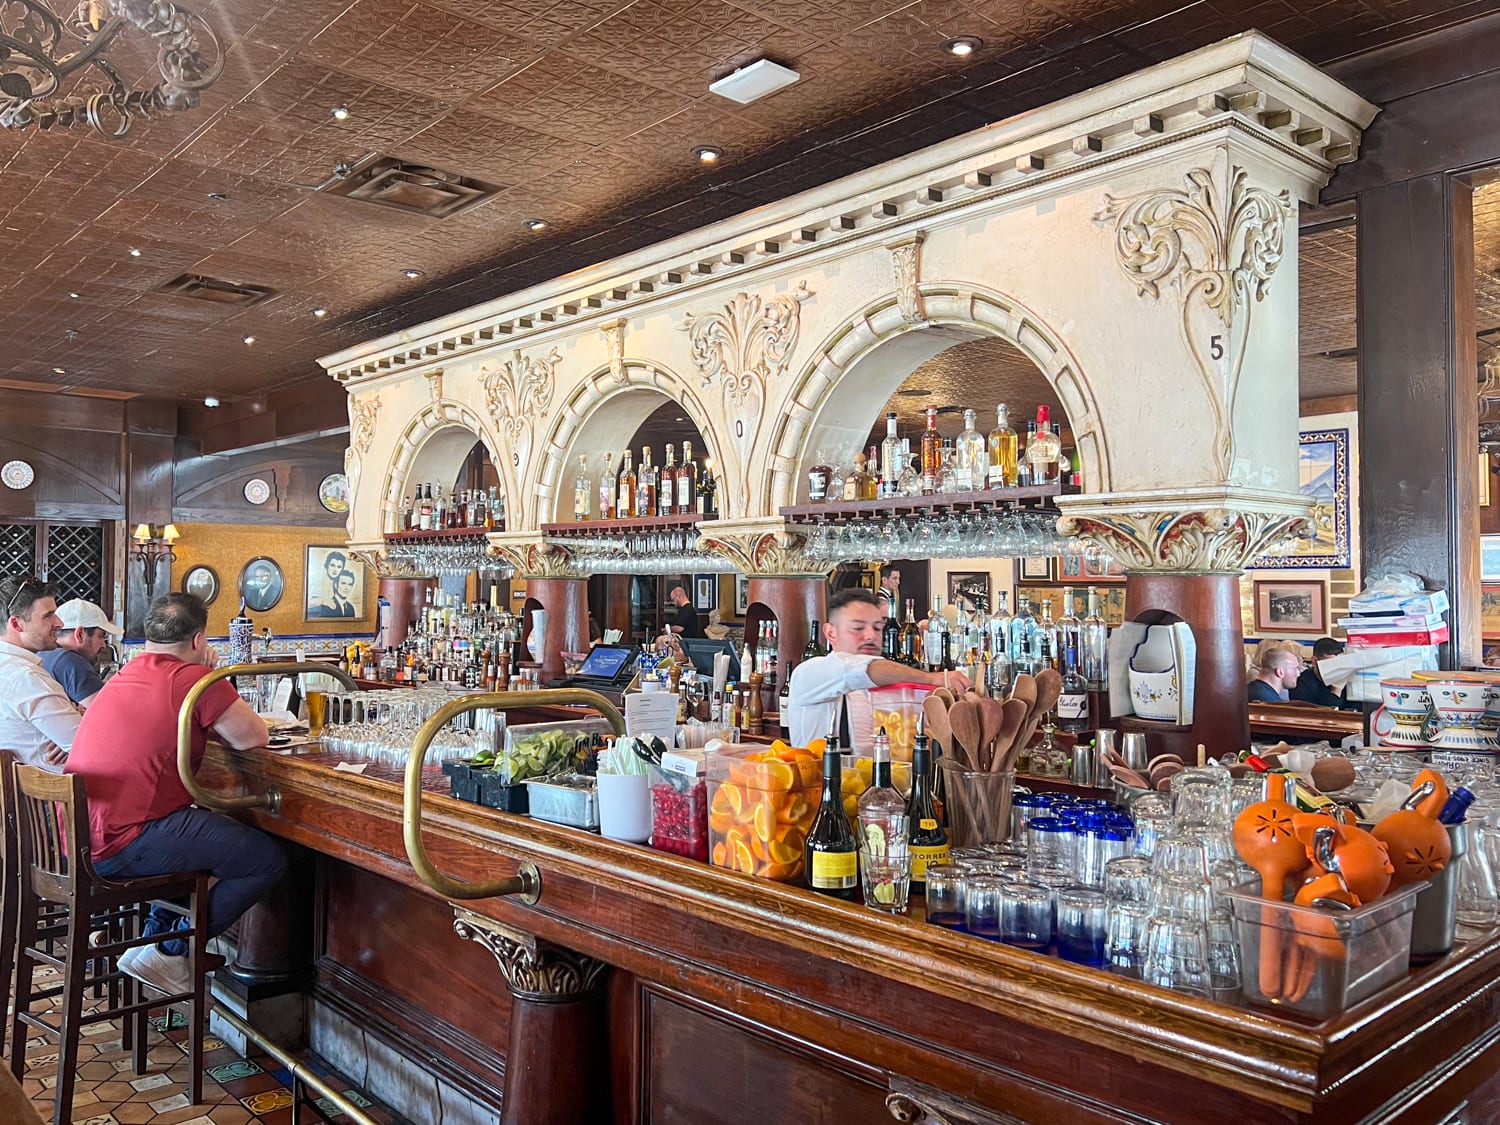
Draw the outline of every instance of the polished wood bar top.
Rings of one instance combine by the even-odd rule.
[[[538,865],[543,890],[536,906],[496,899],[464,903],[470,909],[671,987],[688,980],[748,1017],[810,1038],[863,1026],[871,1063],[920,1074],[942,1089],[961,1089],[982,1104],[1015,1106],[1023,1120],[1058,1112],[1059,1091],[1069,1091],[1069,1120],[1119,1120],[1109,1106],[1136,1107],[1158,1121],[1203,1121],[1232,1113],[1239,1121],[1294,1121],[1334,1112],[1333,1120],[1359,1120],[1411,1087],[1400,1075],[1420,1076],[1434,1064],[1495,1068],[1500,1052],[1500,931],[1468,944],[1335,1020],[1314,1027],[1248,1009],[1229,1007],[921,923],[584,832],[449,799],[439,769],[426,774],[423,829],[428,852],[445,874],[471,880],[511,874],[522,860]],[[393,773],[371,767],[362,775],[333,772],[330,755],[212,749],[202,771],[203,784],[219,790],[282,790],[281,815],[249,814],[265,830],[396,881],[416,885],[401,843],[401,793]]]
[[[1363,713],[1305,704],[1284,704],[1250,703],[1249,718],[1252,735],[1287,734],[1327,739],[1336,744],[1346,737],[1363,734]]]

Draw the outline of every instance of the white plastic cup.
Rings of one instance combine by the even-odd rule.
[[[653,821],[649,789],[649,777],[645,775],[622,775],[599,773],[597,777],[600,826],[601,835],[626,842],[645,843],[650,837]]]

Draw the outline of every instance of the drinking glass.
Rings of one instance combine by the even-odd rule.
[[[871,817],[863,815],[859,817],[859,854],[864,903],[869,908],[892,913],[905,913],[908,905],[910,869],[908,818],[905,814],[892,813]]]
[[[1133,846],[1136,854],[1148,858],[1152,857],[1156,849],[1158,842],[1172,833],[1172,817],[1170,811],[1141,807],[1145,802],[1140,800],[1133,809],[1135,832],[1133,839]]]
[[[1104,893],[1088,887],[1065,887],[1055,892],[1056,936],[1058,952],[1063,959],[1087,965],[1103,965],[1104,957],[1106,933],[1106,906]]]
[[[1148,860],[1139,856],[1125,856],[1111,860],[1105,865],[1103,887],[1109,905],[1126,902],[1145,903],[1149,901],[1151,881],[1151,866]]]
[[[1158,875],[1190,876],[1206,881],[1208,873],[1207,847],[1198,836],[1188,836],[1174,833],[1159,840],[1152,852],[1153,874]]]
[[[1037,816],[1031,819],[1027,826],[1027,839],[1028,847],[1027,874],[1034,879],[1071,877],[1071,869],[1069,865],[1073,831],[1061,818]]]
[[[1220,1003],[1235,1004],[1239,1000],[1242,982],[1239,945],[1231,912],[1227,909],[1217,909],[1210,916],[1206,930],[1207,940],[1209,986],[1213,998]]]
[[[1170,777],[1170,789],[1174,804],[1174,812],[1179,821],[1192,820],[1220,824],[1228,822],[1232,779],[1226,769],[1216,766],[1186,769]]]
[[[926,907],[926,919],[929,923],[952,929],[962,929],[965,923],[966,873],[957,864],[931,864],[927,870],[925,885]]]
[[[1002,936],[1001,912],[1002,908],[1002,891],[1006,885],[998,878],[991,876],[971,876],[965,880],[965,927],[971,934],[991,940],[999,940]]]
[[[309,737],[315,739],[319,737],[327,719],[327,693],[320,691],[309,691],[306,697]]]
[[[1170,916],[1156,915],[1147,923],[1142,979],[1154,985],[1208,998],[1211,994],[1208,966],[1208,943],[1206,927],[1202,922],[1189,922]]]
[[[1089,827],[1078,837],[1076,849],[1077,859],[1076,869],[1079,882],[1087,886],[1102,887],[1108,864],[1116,860],[1129,857],[1130,835],[1127,831],[1107,825],[1102,827]]]
[[[1150,908],[1144,901],[1123,901],[1109,904],[1106,912],[1105,963],[1109,971],[1134,979],[1141,979],[1144,970],[1146,928],[1151,915]]]
[[[1046,951],[1052,940],[1053,894],[1048,888],[1033,884],[1012,882],[1000,886],[1001,938],[1004,943],[1038,952]],[[972,902],[973,888],[970,892]]]
[[[1175,875],[1156,872],[1152,880],[1150,901],[1155,915],[1171,917],[1206,925],[1213,910],[1213,897],[1210,883],[1206,880],[1189,875]]]

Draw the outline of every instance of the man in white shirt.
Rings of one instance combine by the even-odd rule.
[[[58,616],[54,588],[33,577],[25,576],[0,580],[0,601],[5,614],[0,631],[0,747],[15,752],[21,762],[60,773],[81,721],[81,715],[58,682],[45,672],[39,653],[56,647],[56,631],[63,626]]]
[[[868,750],[873,738],[873,708],[868,689],[892,684],[909,683],[949,687],[956,695],[968,690],[970,682],[962,672],[926,672],[879,657],[886,612],[884,601],[871,590],[858,587],[841,590],[829,599],[824,634],[831,650],[828,655],[801,662],[791,674],[787,724],[792,745],[806,746],[812,738],[827,736],[840,722],[840,702],[847,703],[847,730],[840,733],[845,746]]]

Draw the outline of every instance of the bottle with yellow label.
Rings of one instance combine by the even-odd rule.
[[[823,765],[824,781],[820,805],[805,842],[805,867],[808,886],[814,891],[850,901],[859,901],[857,844],[853,829],[844,811],[842,800],[842,764],[837,722],[826,742]]]
[[[925,874],[929,865],[948,863],[951,859],[949,838],[938,816],[932,790],[932,769],[929,739],[920,730],[914,738],[912,753],[912,781],[907,807],[911,862],[911,894],[918,895],[925,893]]]

